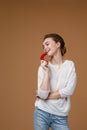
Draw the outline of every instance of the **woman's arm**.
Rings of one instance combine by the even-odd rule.
[[[72,95],[75,89],[77,77],[76,74],[74,63],[72,61],[71,67],[70,65],[70,70],[69,75],[67,81],[66,87],[63,88],[55,92],[50,93],[48,97],[48,99],[54,99],[65,98]]]
[[[50,71],[47,65],[47,62],[45,61],[43,61],[42,60],[41,65],[38,75],[38,89],[37,93],[38,97],[40,97],[42,99],[47,99],[48,95],[50,91],[50,84],[49,71]],[[43,69],[43,73],[42,75],[42,71]]]
[[[77,75],[75,69],[74,63],[72,61],[71,64],[69,74],[67,78],[67,80],[66,87],[63,88],[59,90],[59,92],[62,98],[68,97],[72,95],[75,89],[77,80]]]

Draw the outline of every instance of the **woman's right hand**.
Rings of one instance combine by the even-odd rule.
[[[41,60],[41,66],[44,70],[48,72],[49,70],[48,66],[48,62],[44,60]]]

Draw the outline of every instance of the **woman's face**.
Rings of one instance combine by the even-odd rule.
[[[53,56],[56,52],[57,54],[58,49],[60,46],[60,44],[55,42],[52,38],[46,38],[44,41],[42,47],[43,45],[44,52],[47,52],[48,56]]]

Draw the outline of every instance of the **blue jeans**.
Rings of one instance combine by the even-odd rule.
[[[54,115],[44,111],[37,108],[36,108],[34,112],[34,130],[49,130],[50,126],[52,129],[53,130],[69,130],[67,119],[69,117],[65,116],[62,116]]]

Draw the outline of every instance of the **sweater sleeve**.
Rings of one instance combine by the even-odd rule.
[[[75,69],[75,66],[73,62],[71,62],[70,67],[69,65],[70,69],[68,77],[67,82],[65,87],[59,90],[59,92],[62,98],[67,97],[72,95],[75,89],[76,85],[77,77]],[[69,69],[69,68],[68,67],[68,69]]]
[[[38,96],[42,99],[47,99],[48,95],[50,91],[51,90],[45,90],[41,89],[41,86],[44,75],[44,71],[42,67],[39,67],[38,72],[38,89],[37,93],[38,91]]]

